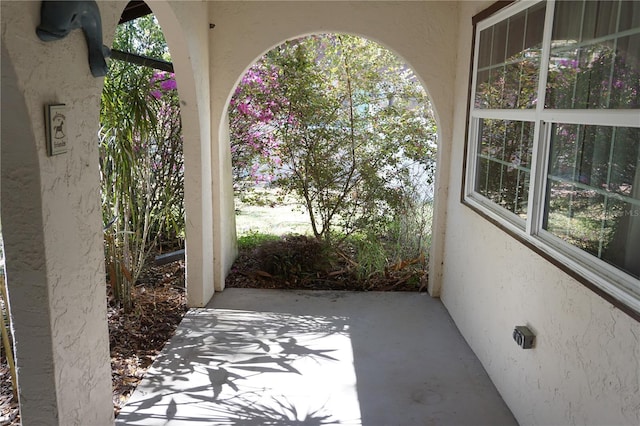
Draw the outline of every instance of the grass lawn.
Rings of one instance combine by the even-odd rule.
[[[279,236],[286,234],[312,234],[310,222],[307,212],[302,210],[303,209],[292,200],[285,199],[284,204],[280,203],[271,205],[258,206],[245,203],[236,198],[235,202],[236,214],[236,232],[239,237],[247,234],[253,232],[268,234]],[[269,198],[276,199],[275,190],[266,190],[262,190]]]

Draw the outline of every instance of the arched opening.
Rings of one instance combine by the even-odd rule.
[[[101,193],[105,240],[105,261],[111,300],[129,312],[135,303],[135,285],[148,271],[150,262],[156,254],[183,248],[184,234],[184,208],[183,203],[184,173],[181,131],[181,116],[176,83],[167,46],[161,29],[153,15],[149,14],[120,24],[117,29],[112,49],[121,59],[111,60],[102,95],[99,138],[100,142]],[[134,58],[145,58],[145,65],[130,62]]]
[[[184,164],[184,208],[185,212],[186,280],[187,303],[189,307],[203,307],[212,297],[214,290],[214,249],[213,178],[211,136],[208,52],[204,51],[201,44],[207,35],[207,30],[198,19],[195,23],[190,21],[206,15],[207,6],[205,2],[195,7],[199,8],[201,13],[178,18],[173,6],[164,1],[149,2],[149,6],[162,28],[170,51],[180,99]]]
[[[143,2],[130,2],[124,9],[113,43],[113,57],[102,94],[101,131],[101,162],[103,219],[105,223],[105,257],[110,308],[109,313],[110,339],[116,414],[173,331],[185,310],[183,298],[185,284],[184,249],[185,232],[189,248],[195,247],[203,229],[192,216],[194,195],[200,203],[200,188],[188,184],[189,196],[185,197],[185,174],[199,168],[193,163],[194,151],[198,151],[198,109],[190,60],[186,59],[183,32],[170,7],[163,3],[152,3],[153,10]],[[198,300],[206,290],[207,283],[191,279],[196,285],[187,287],[191,299]],[[198,279],[197,259],[204,254],[196,248],[194,256],[189,256],[189,271]],[[185,209],[190,220],[185,227]],[[168,54],[175,50],[181,53],[175,56]]]
[[[210,9],[210,19],[214,24],[211,53],[224,60],[210,62],[210,71],[216,78],[211,80],[211,112],[213,162],[219,169],[213,180],[214,208],[214,279],[217,291],[222,289],[226,274],[230,270],[236,252],[234,215],[227,117],[228,104],[238,81],[251,64],[265,52],[283,42],[307,34],[329,32],[359,34],[390,48],[409,63],[432,99],[438,128],[438,141],[444,141],[444,148],[438,152],[446,161],[440,161],[436,173],[436,189],[430,274],[436,279],[429,281],[429,294],[438,297],[442,271],[445,213],[447,202],[446,184],[449,172],[449,149],[453,128],[450,120],[453,109],[449,88],[454,76],[449,65],[455,62],[454,50],[445,43],[437,42],[438,37],[431,37],[423,18],[429,15],[429,21],[440,31],[450,10],[431,8],[428,3],[407,3],[400,6],[393,4],[376,4],[376,8],[360,7],[344,3],[325,5],[306,3],[246,3],[240,14],[233,4],[213,2]]]
[[[251,276],[250,267],[265,272],[273,279],[281,275],[288,285],[291,280],[288,270],[305,271],[317,278],[310,284],[306,277],[297,276],[292,280],[305,282],[302,286],[325,289],[333,277],[339,281],[338,288],[344,288],[344,283],[357,282],[360,289],[384,289],[402,282],[404,289],[427,289],[426,272],[431,226],[437,130],[430,100],[417,77],[407,63],[378,43],[361,37],[339,33],[320,34],[292,39],[270,50],[257,60],[238,81],[228,106],[235,195],[241,206],[237,217],[241,254],[227,280],[233,287],[240,278],[243,286],[251,285],[242,276]],[[287,223],[286,214],[297,216],[291,223],[299,226],[301,215],[281,208],[282,202],[297,205],[307,219],[307,230],[315,240],[307,248],[300,238],[285,238],[278,244],[269,243],[267,249],[252,253],[249,265],[244,265],[243,249],[279,235],[265,235]],[[307,254],[318,252],[317,242],[339,249],[339,255],[325,262]],[[313,270],[323,263],[322,271]],[[263,254],[264,258],[256,259],[256,254]]]

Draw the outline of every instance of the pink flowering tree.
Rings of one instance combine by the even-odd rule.
[[[230,102],[229,114],[231,133],[231,149],[233,168],[234,186],[237,193],[248,192],[255,184],[272,183],[275,179],[275,174],[282,164],[278,155],[279,143],[276,130],[282,117],[283,111],[288,107],[288,102],[281,92],[279,70],[276,66],[262,59],[247,71],[237,88]]]

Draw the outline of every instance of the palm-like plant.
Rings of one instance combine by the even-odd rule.
[[[155,125],[153,102],[140,84],[141,72],[130,66],[119,66],[112,68],[103,90],[101,111],[102,125],[100,135],[100,162],[102,178],[102,204],[104,222],[112,224],[105,231],[107,269],[114,296],[127,308],[131,306],[130,289],[141,269],[140,264],[144,259],[150,214],[147,204],[139,198],[144,196],[139,190],[149,186],[146,181],[140,179],[139,154],[144,146],[149,143],[147,136],[151,127]]]
[[[136,281],[150,252],[155,248],[162,233],[180,235],[184,226],[184,210],[182,205],[183,167],[181,130],[178,99],[172,74],[155,73],[150,69],[113,61],[106,79],[102,95],[100,141],[100,163],[102,183],[102,208],[105,227],[105,255],[108,277],[114,296],[126,310],[132,307],[131,287]],[[158,43],[164,43],[160,29],[151,16],[142,22],[116,34],[116,48],[118,40],[130,48],[136,45],[130,32],[148,33],[150,29]],[[166,43],[163,48],[154,47],[157,51],[166,50]]]

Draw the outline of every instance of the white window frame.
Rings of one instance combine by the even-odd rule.
[[[468,128],[463,195],[463,202],[508,232],[617,305],[640,320],[640,280],[546,231],[541,225],[544,217],[551,128],[554,123],[581,124],[640,128],[640,110],[545,109],[546,85],[550,54],[555,0],[547,0],[538,86],[536,109],[485,109],[475,108],[476,85],[481,31],[546,0],[533,1],[523,0],[512,4],[476,24],[473,51],[473,62],[471,84],[469,92]],[[532,154],[526,220],[502,207],[475,191],[480,119],[512,120],[533,122],[535,126]]]

